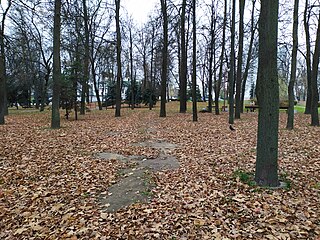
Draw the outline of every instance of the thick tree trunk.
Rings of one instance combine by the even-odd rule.
[[[60,46],[61,24],[61,0],[55,0],[54,20],[53,45],[53,86],[52,107],[52,111],[51,128],[56,129],[60,128],[60,115],[59,111],[60,99],[60,90],[61,74],[60,51]]]
[[[288,88],[288,93],[289,107],[287,111],[288,113],[287,121],[287,125],[286,128],[291,130],[294,126],[294,87],[296,79],[296,70],[297,60],[298,40],[298,14],[299,0],[295,0],[294,7],[294,13],[293,20],[294,18],[293,27],[293,46],[292,50],[291,69],[290,80]]]
[[[185,22],[186,2],[186,0],[182,0],[181,25],[181,45],[180,49],[181,51],[180,72],[179,81],[180,79],[180,94],[179,92],[180,98],[180,113],[186,113],[187,109],[187,50],[186,43]]]
[[[231,40],[230,63],[229,82],[229,124],[233,124],[234,122],[234,86],[235,80],[234,82],[235,77],[235,73],[234,75],[235,69],[235,22],[235,11],[236,5],[235,0],[233,0],[232,3],[232,14],[231,33]]]
[[[196,64],[197,58],[196,53],[197,55],[196,48],[196,24],[196,1],[194,0],[192,1],[193,13],[193,59],[192,63],[193,67],[192,78],[192,92],[193,110],[193,120],[194,122],[198,120],[197,113],[197,98],[196,94],[197,90],[196,77],[196,70],[197,62]]]
[[[257,91],[257,96],[259,104],[258,130],[257,143],[256,169],[255,174],[255,180],[258,185],[275,187],[279,186],[278,173],[278,137],[279,115],[279,88],[277,68],[277,40],[278,18],[278,0],[274,0],[272,1],[261,1],[261,9],[259,23],[259,59],[258,68]]]
[[[242,75],[243,49],[244,29],[243,22],[244,14],[245,0],[239,0],[239,13],[240,17],[239,26],[239,37],[238,56],[237,70],[236,79],[236,86],[235,105],[235,119],[240,119],[241,109],[241,100],[242,80]]]
[[[115,0],[116,6],[116,22],[117,42],[117,74],[116,93],[116,102],[115,117],[120,117],[121,113],[121,81],[122,77],[121,64],[121,39],[120,20],[120,0]]]
[[[162,64],[161,85],[161,94],[160,113],[160,117],[166,117],[166,98],[167,82],[168,62],[168,25],[167,8],[167,4],[166,0],[160,0],[161,2],[161,8],[163,19],[163,43],[162,60]]]

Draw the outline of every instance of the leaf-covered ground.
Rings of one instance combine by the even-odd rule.
[[[295,130],[289,131],[285,130],[286,113],[281,113],[279,148],[279,176],[288,184],[288,188],[275,190],[258,188],[242,181],[254,172],[257,120],[257,113],[245,113],[235,124],[236,132],[229,130],[226,112],[219,116],[211,114],[199,114],[199,121],[194,123],[190,114],[176,114],[178,106],[168,104],[168,118],[158,118],[158,109],[151,111],[145,109],[122,109],[122,118],[114,118],[114,110],[93,111],[84,116],[79,121],[63,120],[61,130],[50,130],[50,112],[42,113],[14,113],[6,118],[7,125],[0,126],[0,239],[320,239],[320,149],[319,142],[320,128],[309,127],[309,117],[301,114],[295,116]],[[162,141],[177,144],[177,148],[169,152],[181,162],[178,169],[154,173],[152,178],[156,185],[152,192],[153,199],[148,203],[136,203],[115,213],[106,213],[98,200],[100,193],[108,194],[108,187],[119,180],[119,170],[125,168],[125,163],[116,160],[108,161],[98,158],[95,154],[102,152],[112,152],[127,155],[142,155],[152,159],[158,156],[159,150],[131,144],[142,142],[147,140]]]

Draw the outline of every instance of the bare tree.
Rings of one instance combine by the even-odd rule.
[[[163,21],[163,42],[162,59],[162,63],[161,84],[161,98],[160,113],[160,117],[166,117],[166,93],[167,85],[168,65],[168,25],[167,4],[167,0],[160,0],[161,4],[161,9]]]
[[[185,113],[187,110],[187,55],[186,36],[185,21],[186,21],[185,17],[186,11],[186,0],[182,0],[181,13],[180,21],[181,27],[180,35],[181,35],[180,49],[181,53],[180,68],[180,77],[179,75],[180,81],[180,94],[179,92],[180,98],[180,113]]]
[[[52,111],[51,128],[56,129],[60,128],[60,115],[59,111],[60,101],[60,91],[61,71],[60,50],[60,46],[61,24],[61,0],[55,0],[54,19],[53,42],[53,88],[52,107]]]
[[[257,27],[256,28],[257,23],[255,21],[255,14],[254,16],[255,10],[255,6],[256,0],[252,0],[252,4],[251,21],[250,33],[251,33],[249,46],[247,56],[246,64],[243,76],[242,84],[241,97],[241,110],[243,111],[244,104],[245,90],[248,76],[249,70],[251,66],[253,47],[255,38],[255,34]]]
[[[211,10],[210,25],[210,37],[208,53],[209,55],[208,59],[209,63],[208,75],[208,112],[212,113],[212,105],[213,99],[212,94],[213,82],[213,78],[215,75],[216,67],[214,66],[215,52],[215,47],[216,37],[215,33],[216,27],[216,16],[215,18],[216,10],[214,5],[214,1],[212,0],[210,10]]]
[[[4,36],[5,20],[12,3],[11,0],[8,1],[8,6],[5,10],[2,16],[0,30],[0,125],[5,124],[5,120],[4,116],[8,114],[7,103],[6,82],[6,76],[5,55],[5,41]]]
[[[240,119],[241,107],[241,97],[242,75],[243,52],[243,48],[244,30],[244,14],[245,0],[239,0],[239,13],[240,17],[239,24],[239,36],[238,55],[237,71],[236,78],[236,85],[235,106],[235,117],[236,119]]]
[[[117,73],[116,92],[116,102],[115,117],[120,117],[121,113],[121,82],[122,78],[121,61],[121,38],[120,19],[120,0],[115,0],[116,8],[116,22],[117,42]]]
[[[86,3],[86,0],[82,0],[84,28],[84,54],[83,75],[82,84],[81,99],[81,103],[80,114],[84,115],[85,113],[85,106],[86,98],[88,99],[89,98],[88,94],[89,88],[88,90],[89,73],[90,53],[90,48],[89,43],[90,45],[89,25],[89,20],[88,11]]]
[[[295,0],[294,6],[293,23],[293,45],[292,50],[291,69],[290,80],[288,88],[288,95],[289,105],[288,112],[287,125],[287,129],[293,129],[294,125],[294,87],[296,79],[297,52],[298,50],[298,18],[299,0]]]
[[[276,187],[274,186],[279,186],[278,171],[278,137],[279,115],[279,88],[277,66],[277,43],[278,21],[278,10],[279,4],[278,0],[271,1],[261,1],[261,9],[259,23],[259,56],[257,86],[257,95],[259,106],[257,146],[256,164],[255,175],[255,180],[258,185]]]
[[[219,113],[219,99],[222,81],[223,75],[223,70],[224,60],[225,50],[226,34],[227,16],[227,0],[225,0],[224,3],[224,14],[222,39],[221,48],[220,63],[219,72],[218,81],[215,81],[214,85],[215,99],[215,114],[218,115]]]
[[[317,85],[319,64],[320,52],[320,10],[318,16],[318,23],[316,39],[314,52],[313,57],[312,65],[311,80],[311,125],[314,126],[319,126],[318,101],[319,103],[318,83]]]
[[[307,76],[307,96],[306,103],[305,114],[311,114],[311,69],[311,51],[310,36],[309,25],[310,15],[310,11],[308,11],[309,5],[309,0],[305,0],[304,20],[304,25],[306,41],[306,56]]]
[[[193,69],[192,76],[192,92],[193,110],[193,120],[194,122],[198,120],[197,113],[197,98],[196,94],[197,88],[196,79],[197,73],[196,75],[197,57],[197,51],[196,42],[197,44],[196,35],[196,2],[197,1],[193,0],[192,3],[193,19],[192,17],[193,23],[193,54],[192,65]]]
[[[235,69],[235,22],[235,13],[236,5],[235,0],[233,0],[232,3],[232,11],[231,30],[231,38],[230,65],[230,69],[228,79],[229,77],[229,124],[233,124],[234,122],[234,86],[235,80],[234,82],[235,77],[235,73],[234,75]]]

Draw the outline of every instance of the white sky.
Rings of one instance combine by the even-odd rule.
[[[132,17],[135,22],[140,24],[143,23],[147,22],[148,16],[153,10],[156,4],[160,3],[160,0],[122,0],[121,3],[121,7],[122,7],[128,11],[128,15]]]

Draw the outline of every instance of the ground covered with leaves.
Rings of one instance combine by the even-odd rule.
[[[279,175],[283,181],[287,183],[287,188],[274,190],[255,186],[252,180],[255,164],[257,113],[245,113],[235,124],[236,131],[230,131],[226,112],[218,116],[206,113],[199,115],[199,122],[193,123],[191,114],[177,114],[178,105],[168,104],[168,117],[159,119],[159,108],[151,111],[144,109],[122,109],[122,118],[114,118],[114,110],[93,111],[83,116],[77,121],[63,119],[61,130],[50,130],[50,112],[15,112],[6,118],[6,125],[0,127],[0,239],[320,239],[320,149],[319,142],[320,128],[309,126],[309,117],[299,113],[295,117],[295,128],[292,132],[285,129],[286,113],[281,113],[279,137]],[[119,180],[119,170],[127,168],[126,163],[116,160],[107,161],[98,157],[97,153],[112,152],[124,155],[144,156],[149,159],[157,158],[160,150],[133,143],[147,141],[164,141],[177,145],[169,153],[179,161],[180,167],[173,170],[166,170],[153,173],[149,180],[155,186],[150,193],[152,197],[148,203],[136,203],[112,213],[104,212],[105,207],[99,201],[100,194],[108,194],[108,188]]]

